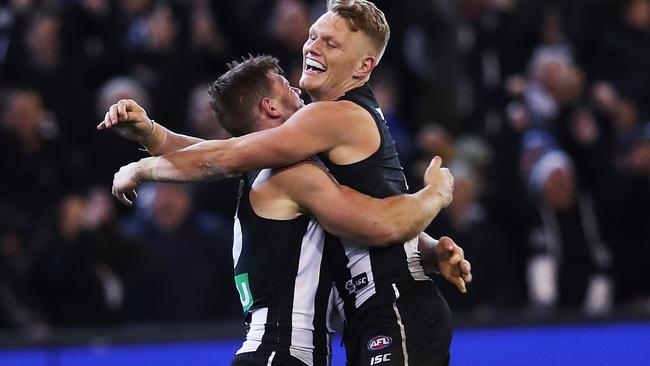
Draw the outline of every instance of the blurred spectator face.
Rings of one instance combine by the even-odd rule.
[[[311,22],[310,12],[308,6],[304,2],[296,0],[280,0],[276,5],[272,22],[273,26],[272,31],[273,38],[289,50],[296,51],[300,50],[308,33]]]
[[[168,51],[173,49],[177,34],[178,28],[172,9],[168,6],[158,6],[152,14],[149,20],[150,40],[149,45],[152,49],[162,51]]]
[[[16,257],[20,254],[21,250],[21,241],[19,235],[15,231],[11,231],[0,235],[0,244],[1,256],[8,258]]]
[[[125,77],[116,77],[103,84],[98,93],[97,108],[98,117],[104,117],[104,115],[109,109],[111,105],[116,103],[122,99],[132,99],[142,106],[145,110],[149,110],[149,96],[145,89],[136,80]]]
[[[373,91],[380,106],[382,106],[382,110],[389,111],[395,108],[398,103],[399,97],[399,89],[396,84],[395,79],[395,75],[391,69],[384,68],[376,77],[375,81],[373,84]]]
[[[188,120],[191,128],[197,133],[199,137],[206,139],[226,139],[232,137],[222,126],[216,119],[210,106],[210,98],[207,92],[206,87],[202,85],[194,89],[190,97]]]
[[[633,147],[629,151],[626,156],[628,165],[630,169],[641,174],[644,174],[650,180],[650,140],[646,140],[638,143]]]
[[[131,16],[141,15],[147,11],[151,6],[152,0],[119,0],[120,7],[124,10],[124,12]]]
[[[467,209],[471,208],[478,199],[478,193],[476,185],[476,180],[472,179],[472,176],[460,176],[454,179],[453,200],[449,207],[449,208],[453,215],[462,214],[467,212]]]
[[[650,1],[646,0],[631,0],[625,10],[624,17],[626,24],[633,28],[644,31],[650,30]]]
[[[615,111],[614,120],[614,125],[619,132],[627,131],[632,128],[638,123],[639,119],[639,112],[637,107],[635,103],[631,100],[626,98],[622,98],[619,102]]]
[[[552,8],[548,8],[544,13],[544,16],[541,31],[541,38],[543,43],[548,44],[556,44],[561,42],[564,38],[564,33],[562,20],[561,15],[557,10]]]
[[[574,102],[581,95],[584,85],[584,76],[581,70],[575,66],[569,63],[558,60],[547,62],[541,65],[539,76],[539,80],[544,87],[553,97],[558,103],[563,104]]]
[[[39,66],[46,68],[51,68],[57,66],[59,59],[59,38],[60,22],[58,17],[51,14],[45,15],[38,15],[34,17],[26,34],[26,46],[34,62]]]
[[[189,215],[191,208],[191,203],[189,194],[179,187],[174,185],[163,184],[156,187],[155,199],[153,205],[153,213],[154,221],[159,229],[164,232],[172,232],[180,228]]]
[[[427,158],[435,156],[439,156],[443,159],[443,163],[450,160],[453,154],[453,147],[451,138],[446,130],[441,126],[433,124],[429,124],[421,128],[416,137],[416,139],[418,146]]]
[[[226,47],[224,38],[219,31],[215,20],[211,13],[208,1],[206,0],[194,0],[191,24],[191,38],[194,47],[208,50],[215,53],[223,51]]]
[[[115,218],[116,212],[113,198],[108,190],[100,188],[95,188],[89,193],[87,200],[84,217],[84,226],[88,228],[93,229],[111,222]]]
[[[60,207],[60,225],[59,229],[63,238],[67,240],[72,240],[78,235],[83,227],[86,205],[85,200],[81,197],[74,195],[68,195],[62,201]]]
[[[39,135],[41,122],[45,116],[45,112],[40,95],[34,91],[14,91],[8,97],[6,108],[3,117],[3,125],[17,135],[24,137],[33,137]]]
[[[544,183],[543,190],[544,199],[553,207],[560,210],[568,208],[574,202],[575,198],[576,183],[574,175],[570,168],[555,168],[550,174]]]
[[[20,12],[31,9],[34,5],[34,1],[32,0],[11,0],[11,8],[16,10],[16,11]]]
[[[600,132],[593,113],[588,108],[582,108],[574,113],[570,121],[570,130],[573,137],[576,141],[583,145],[591,145],[596,142],[599,137]]]

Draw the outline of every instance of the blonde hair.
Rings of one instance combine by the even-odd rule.
[[[378,58],[381,58],[387,45],[390,35],[390,29],[384,14],[375,4],[367,0],[328,0],[327,10],[345,19],[350,29],[355,32],[360,30],[367,34],[377,49],[378,53]]]

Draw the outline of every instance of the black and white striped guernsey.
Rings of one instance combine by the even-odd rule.
[[[326,256],[335,276],[337,289],[343,301],[343,316],[348,319],[365,303],[392,303],[394,296],[393,284],[406,284],[415,281],[431,281],[424,273],[420,260],[420,254],[417,249],[417,238],[401,245],[395,245],[383,248],[369,248],[327,234]],[[370,113],[376,123],[380,136],[380,146],[376,152],[364,160],[348,165],[338,165],[330,161],[325,154],[318,155],[339,183],[347,186],[367,195],[379,198],[383,198],[408,192],[408,186],[395,147],[395,143],[390,133],[380,108],[368,83],[348,92],[338,100],[350,101],[360,106]]]
[[[304,215],[290,220],[275,220],[263,218],[255,214],[249,199],[250,189],[256,180],[267,179],[271,173],[270,168],[244,175],[240,184],[237,212],[235,216],[233,254],[235,281],[246,317],[248,329],[245,342],[236,354],[258,351],[274,351],[289,354],[308,365],[329,365],[331,357],[331,330],[329,322],[333,304],[333,277],[323,258],[324,232],[320,225],[312,218]]]

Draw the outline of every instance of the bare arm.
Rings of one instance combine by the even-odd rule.
[[[163,156],[156,162],[154,171],[154,160],[143,159],[138,169],[140,181],[151,181],[186,182],[210,180],[217,180],[238,175],[251,170],[265,168],[286,166],[300,161],[316,153],[328,151],[343,142],[347,125],[358,118],[360,111],[335,102],[322,102],[310,105],[301,109],[280,126],[227,140],[214,140],[202,142]]]
[[[327,231],[337,236],[353,240],[361,244],[373,246],[385,246],[398,243],[402,244],[418,235],[442,209],[450,203],[453,180],[447,169],[440,167],[441,159],[436,157],[427,171],[427,186],[414,194],[406,194],[379,199],[364,195],[347,187],[338,185],[320,166],[310,163],[305,163],[277,174],[274,179],[280,188],[307,213],[314,215]]]
[[[150,119],[147,115],[145,110],[134,101],[130,99],[123,99],[110,107],[104,118],[97,127],[98,130],[111,129],[123,137],[143,145],[151,155],[156,156],[173,152],[197,143],[204,141],[203,139],[175,133]]]

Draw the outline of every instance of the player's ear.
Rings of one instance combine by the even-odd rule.
[[[365,55],[358,68],[354,75],[355,78],[359,79],[368,78],[371,73],[377,65],[377,57],[369,55]]]
[[[278,107],[278,102],[274,99],[269,98],[265,97],[260,102],[260,106],[261,112],[268,116],[272,118],[277,118],[281,117],[281,113]]]

